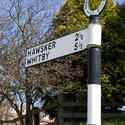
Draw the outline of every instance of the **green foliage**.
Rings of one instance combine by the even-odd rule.
[[[86,84],[82,84],[82,85],[78,83],[68,83],[66,87],[68,89],[76,92],[76,98],[81,102],[83,101],[83,97],[85,102],[86,100],[87,92],[86,88],[87,88]]]
[[[122,106],[124,103],[123,99],[125,98],[125,88],[124,84],[125,76],[124,78],[125,70],[125,60],[124,62],[125,56],[124,48],[125,34],[125,28],[124,23],[125,15],[124,17],[125,10],[125,6],[121,6],[119,5],[115,6],[112,0],[108,0],[105,8],[101,14],[100,16],[101,18],[101,22],[103,30],[102,37],[102,89],[102,97],[104,102],[116,104],[117,103],[121,103]],[[60,37],[82,29],[86,27],[88,23],[88,19],[87,18],[84,14],[84,9],[83,11],[84,4],[83,0],[67,0],[67,4],[63,6],[60,12],[61,13],[58,13],[53,22],[54,32],[54,36],[56,37]],[[83,77],[82,81],[85,81],[82,83],[86,84],[87,82],[87,59],[87,55],[86,51],[75,55],[78,57],[78,56],[82,57],[80,61],[77,59],[75,59],[75,65],[77,65],[76,68],[78,67],[82,68],[83,72]],[[86,86],[85,84],[82,88],[81,85],[73,84],[71,81],[71,83],[67,85],[70,89],[75,89],[79,90],[83,89],[83,94],[80,95],[84,95],[86,92]],[[99,5],[101,0],[90,0],[90,5],[91,9],[96,9]],[[85,97],[81,97],[83,101],[84,99],[85,101]],[[72,62],[74,62],[74,59],[72,59]],[[122,12],[122,14],[119,13]],[[78,61],[79,63],[76,62]]]
[[[109,120],[105,121],[107,120],[103,121],[102,125],[124,125],[125,123],[125,121],[123,120],[119,120],[115,119],[117,120],[112,119],[110,120]]]
[[[83,8],[83,1],[81,0],[74,0],[67,2],[68,3],[67,6],[63,6],[61,11],[59,15],[58,13],[54,21],[55,34],[58,36],[60,36],[60,32],[63,35],[68,34],[75,31],[85,28],[85,27],[88,22],[87,18],[86,17],[83,13],[84,13]],[[63,30],[62,28],[63,26]]]
[[[124,89],[123,82],[124,84],[125,65],[124,60],[125,59],[124,55],[124,53],[125,55],[123,46],[125,45],[124,43],[125,35],[124,37],[125,32],[125,28],[123,25],[121,16],[119,16],[119,9],[117,8],[115,8],[115,13],[117,13],[113,15],[108,17],[105,21],[105,25],[103,27],[103,36],[102,53],[102,89],[103,89],[102,93],[103,100],[107,102],[117,103],[121,103],[124,104],[124,100],[123,102],[125,92]]]

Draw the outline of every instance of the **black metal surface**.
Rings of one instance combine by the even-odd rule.
[[[100,48],[90,48],[88,54],[88,84],[101,84],[101,53]]]
[[[89,17],[89,23],[100,23],[100,17],[97,15],[93,15]]]

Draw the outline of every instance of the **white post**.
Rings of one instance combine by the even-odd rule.
[[[101,46],[101,26],[99,22],[99,17],[97,16],[91,16],[90,18],[90,22],[88,30],[90,43],[88,46],[89,50],[88,55],[88,98],[87,116],[87,121],[88,125],[101,125],[101,52],[99,47]]]
[[[88,121],[88,125],[101,125],[101,85],[94,84],[90,85],[92,84],[88,85],[88,116],[87,114]]]
[[[88,38],[89,42],[88,47],[89,48],[88,53],[88,95],[87,100],[88,98],[87,116],[87,121],[88,125],[101,125],[101,52],[99,47],[101,46],[101,26],[100,22],[99,17],[98,15],[100,14],[104,7],[107,1],[108,0],[102,0],[102,1],[99,7],[95,10],[91,10],[89,6],[89,1],[91,0],[84,0],[84,10],[87,17],[89,17],[89,21],[90,23],[88,27]]]

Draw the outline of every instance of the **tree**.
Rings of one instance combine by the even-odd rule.
[[[111,107],[115,112],[118,108],[118,106],[123,106],[124,104],[124,88],[123,84],[124,76],[124,68],[121,69],[121,67],[124,67],[124,56],[123,58],[124,52],[123,48],[124,42],[124,25],[122,25],[122,21],[120,15],[122,15],[118,13],[118,9],[111,0],[108,0],[105,8],[101,14],[101,22],[103,27],[102,42],[102,101],[106,103],[106,105],[111,105],[111,102],[114,106],[114,109]],[[85,3],[81,0],[67,0],[65,5],[64,5],[59,13],[58,13],[53,22],[54,31],[53,36],[57,38],[76,31],[85,28],[88,23],[88,20],[84,14],[83,8]],[[74,85],[74,83],[75,82],[76,84],[80,80],[83,84],[87,84],[87,56],[86,51],[76,54],[59,60],[59,62],[62,66],[67,65],[71,68],[70,69],[72,72],[72,76],[78,74],[77,78],[79,78],[73,82],[73,80],[69,79],[68,78],[70,78],[70,76],[67,78],[68,84],[67,86],[72,89],[81,88],[81,84],[79,87],[74,87],[79,85]],[[98,7],[100,3],[101,0],[91,0],[90,2],[92,10]],[[80,96],[79,93],[76,95],[82,99],[82,100],[86,100],[86,96]],[[86,85],[84,85],[82,91],[83,89],[82,94],[85,95],[86,91]],[[77,70],[78,67],[82,73],[79,77]],[[82,89],[77,89],[78,92]],[[60,72],[64,72],[62,71],[60,70]],[[73,72],[74,70],[77,72]],[[124,18],[124,16],[121,17]],[[69,64],[70,61],[70,65],[67,64]]]
[[[1,30],[0,34],[1,38],[0,40],[3,47],[1,50],[0,65],[2,69],[0,71],[1,79],[0,90],[0,94],[1,100],[7,100],[10,104],[15,110],[18,116],[19,121],[20,121],[21,125],[24,125],[24,116],[26,120],[26,125],[31,125],[32,123],[32,118],[33,110],[32,110],[34,106],[36,101],[37,101],[45,95],[47,93],[43,93],[43,91],[46,91],[46,87],[41,86],[42,83],[37,81],[36,83],[36,80],[32,74],[31,75],[32,71],[30,68],[25,69],[25,55],[27,48],[31,47],[40,43],[46,38],[46,34],[49,30],[49,27],[51,23],[51,19],[55,14],[56,9],[52,9],[57,7],[55,3],[58,1],[52,2],[53,1],[49,2],[39,0],[39,1],[12,0],[8,0],[7,2],[2,0],[1,2],[0,0],[0,6],[1,14],[0,12],[1,22]],[[26,117],[22,113],[22,108],[25,104],[26,106]],[[15,97],[19,102],[20,100],[20,108],[18,108],[17,103],[15,100]],[[40,90],[37,88],[43,88],[42,92],[37,90]],[[4,122],[10,122],[8,121],[1,121]]]
[[[124,3],[120,5],[118,3],[117,6],[119,10],[118,14],[119,14],[122,20],[124,26],[125,24],[125,1]]]
[[[103,42],[102,59],[102,66],[103,72],[102,76],[103,86],[103,98],[106,102],[114,104],[113,108],[111,109],[117,111],[118,107],[122,107],[124,104],[124,85],[123,87],[124,78],[124,53],[123,49],[125,36],[124,38],[125,27],[122,23],[122,18],[123,17],[119,16],[119,9],[116,5],[116,14],[107,19],[106,19],[103,31]],[[105,61],[106,59],[106,63]],[[121,68],[122,66],[123,68]]]

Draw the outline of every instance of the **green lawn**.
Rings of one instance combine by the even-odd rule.
[[[108,120],[103,120],[101,125],[125,125],[125,119],[110,119]],[[88,125],[85,123],[78,123],[80,124],[76,123],[71,123],[73,124],[69,123],[71,124],[65,124],[68,125]],[[56,124],[52,124],[50,125],[54,125]]]
[[[107,120],[106,122],[106,120],[102,122],[102,125],[125,125],[125,119],[121,119],[115,120],[117,119],[110,119],[112,120]]]
[[[125,119],[113,119],[109,120],[106,120],[102,121],[102,125],[125,125]],[[76,123],[72,124],[73,125],[88,125],[86,123],[74,124]]]

